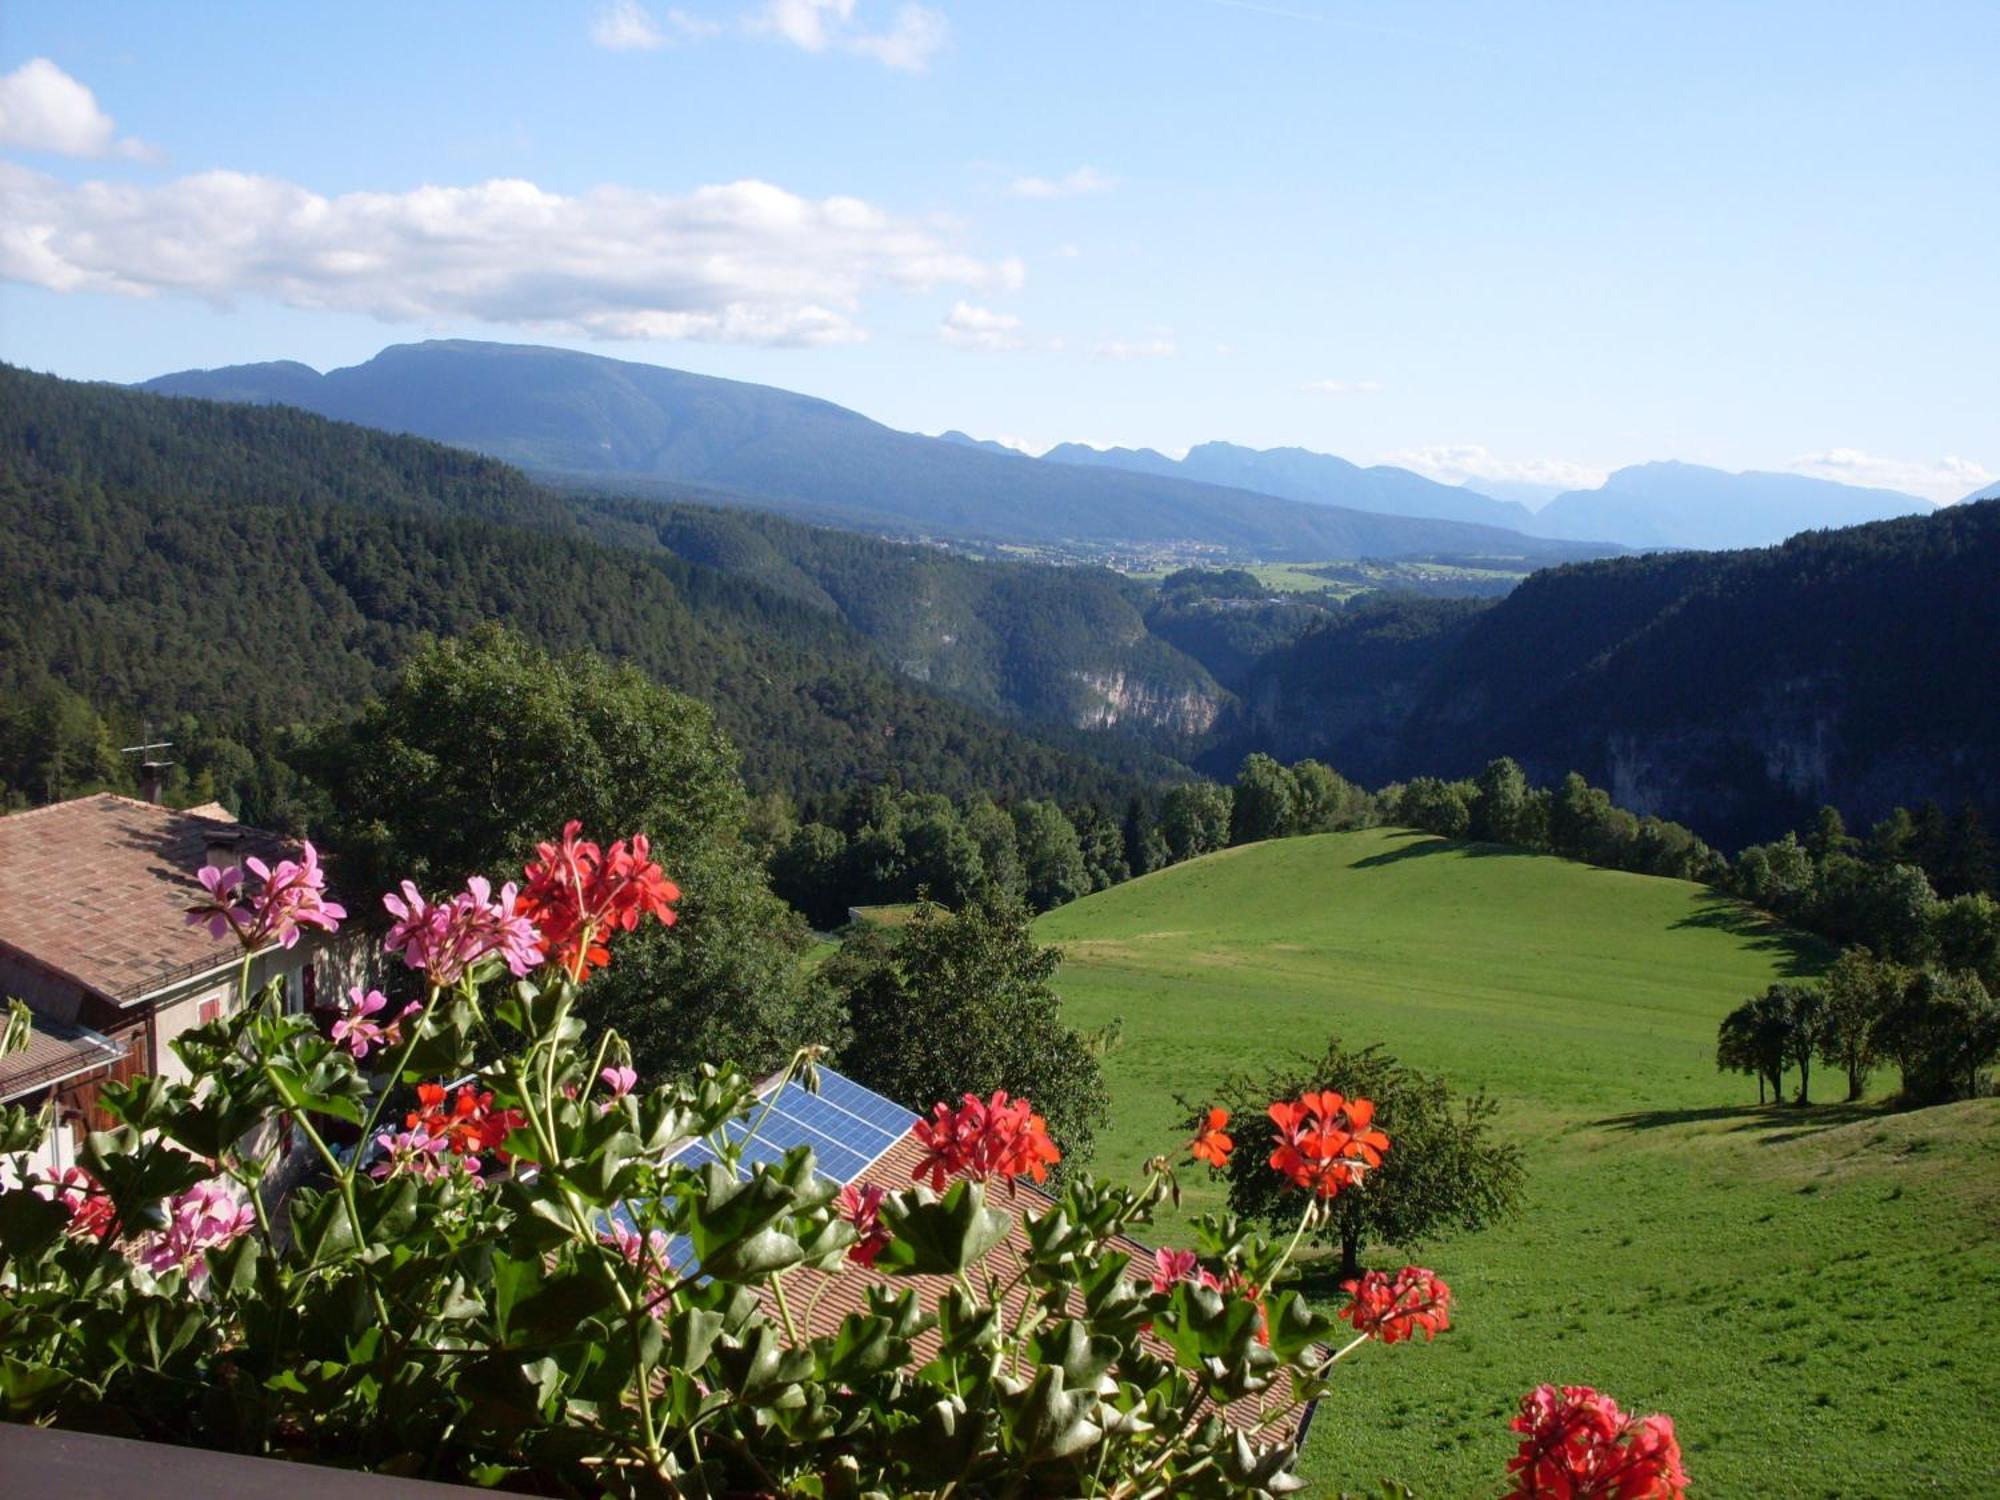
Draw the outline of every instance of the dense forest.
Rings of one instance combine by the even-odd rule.
[[[0,756],[0,782],[32,801],[119,777],[115,743],[152,725],[211,745],[244,795],[261,782],[251,769],[291,725],[353,711],[425,635],[453,635],[497,617],[551,650],[588,646],[712,704],[744,755],[752,786],[803,791],[885,778],[936,791],[1110,796],[1178,769],[1120,741],[1025,732],[895,672],[844,618],[781,591],[671,554],[606,546],[560,501],[503,465],[423,441],[393,438],[290,411],[174,401],[0,369]]]

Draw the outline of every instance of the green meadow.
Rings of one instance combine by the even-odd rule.
[[[2000,1495],[2000,1240],[2000,1099],[1907,1113],[1838,1103],[1845,1079],[1815,1070],[1815,1107],[1758,1107],[1754,1081],[1713,1068],[1716,1022],[1775,977],[1815,973],[1826,952],[1698,886],[1392,830],[1372,830],[1251,845],[1188,863],[1080,901],[1041,918],[1038,934],[1068,952],[1059,982],[1076,1026],[1122,1020],[1121,1040],[1106,1060],[1114,1111],[1093,1167],[1130,1178],[1178,1137],[1177,1093],[1197,1102],[1222,1075],[1317,1050],[1334,1031],[1498,1096],[1503,1127],[1527,1147],[1527,1210],[1513,1223],[1424,1245],[1415,1255],[1455,1287],[1454,1327],[1434,1344],[1359,1350],[1318,1412],[1302,1470],[1327,1497],[1398,1477],[1429,1499],[1497,1494],[1513,1443],[1505,1427],[1520,1394],[1541,1381],[1599,1385],[1633,1409],[1674,1415],[1697,1496],[1886,1497]],[[1219,1188],[1190,1171],[1190,1211],[1219,1206]],[[1263,1132],[1242,1121],[1240,1148],[1257,1150]],[[1401,1264],[1401,1252],[1375,1246],[1371,1264]]]

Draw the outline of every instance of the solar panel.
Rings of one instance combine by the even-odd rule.
[[[745,1169],[758,1164],[779,1165],[789,1151],[805,1145],[813,1149],[819,1174],[843,1186],[859,1179],[873,1162],[904,1136],[919,1117],[884,1097],[824,1067],[819,1072],[820,1093],[813,1095],[796,1082],[787,1082],[775,1095],[765,1094],[745,1118],[729,1121],[723,1129],[731,1141],[744,1142],[740,1159]],[[689,1140],[669,1159],[693,1169],[719,1160],[706,1139]],[[678,1271],[695,1257],[691,1241],[678,1235],[668,1245],[667,1260]],[[613,1210],[613,1216],[629,1227],[632,1219],[622,1206]]]

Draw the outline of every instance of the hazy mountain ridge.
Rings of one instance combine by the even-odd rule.
[[[1081,444],[1061,444],[1042,455],[1046,461],[1123,468],[1249,489],[1305,503],[1342,506],[1379,513],[1456,520],[1533,534],[1534,514],[1526,506],[1431,480],[1410,470],[1384,465],[1363,467],[1336,456],[1295,447],[1260,450],[1220,441],[1197,444],[1178,462],[1152,449],[1093,449]]]
[[[1860,524],[1933,511],[1932,503],[1902,492],[1858,487],[1798,474],[1751,471],[1736,473],[1675,461],[1660,461],[1621,468],[1595,490],[1572,490],[1556,496],[1535,516],[1538,529],[1551,536],[1615,535],[1632,546],[1719,549],[1768,546],[1803,531]]]
[[[1121,545],[1195,544],[1245,555],[1299,560],[1459,551],[1559,558],[1614,550],[1525,537],[1501,529],[1310,504],[1188,480],[1036,461],[1021,455],[901,432],[829,402],[768,387],[554,349],[456,340],[390,347],[365,363],[306,381],[294,364],[180,372],[143,383],[147,391],[213,399],[281,401],[339,419],[469,447],[541,473],[642,493],[662,483],[703,485],[804,517],[867,522],[910,535],[989,543]]]

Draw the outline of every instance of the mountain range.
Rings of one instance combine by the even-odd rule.
[[[2000,502],[1802,535],[1777,548],[1610,558],[1543,569],[1500,600],[1384,597],[1343,607],[1268,597],[1251,573],[1191,569],[1155,585],[1096,568],[978,560],[735,508],[547,489],[512,467],[451,447],[265,405],[172,399],[0,369],[0,763],[8,759],[9,721],[34,740],[60,686],[110,716],[231,723],[249,747],[359,702],[424,634],[456,635],[496,617],[546,646],[597,649],[708,701],[743,749],[753,783],[809,796],[891,776],[912,787],[1117,800],[1195,767],[1227,773],[1251,750],[1320,758],[1370,785],[1421,774],[1464,775],[1507,753],[1544,781],[1579,770],[1631,808],[1683,821],[1717,844],[1775,834],[1827,800],[1859,823],[1928,798],[2000,808],[2000,590]]]
[[[556,349],[461,341],[392,346],[361,365],[319,374],[295,361],[180,372],[143,383],[153,393],[298,407],[329,417],[475,449],[570,486],[643,495],[668,487],[703,486],[722,498],[828,523],[907,537],[1100,553],[1107,550],[1188,547],[1277,560],[1458,553],[1556,560],[1616,552],[1615,545],[1528,537],[1499,527],[1293,500],[1248,490],[1115,468],[1087,469],[895,430],[829,402],[769,387]]]

